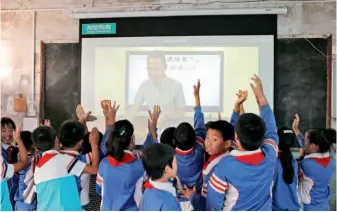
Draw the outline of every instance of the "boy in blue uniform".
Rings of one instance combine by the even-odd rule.
[[[310,210],[330,211],[329,200],[331,193],[329,186],[329,183],[334,171],[335,163],[330,154],[331,143],[327,140],[325,129],[316,129],[310,130],[306,132],[305,137],[301,133],[298,126],[299,124],[299,117],[296,113],[296,117],[293,123],[293,129],[298,139],[299,145],[303,148],[305,153],[304,159],[300,161],[299,182],[299,196],[303,205],[304,210]]]
[[[176,189],[169,180],[176,177],[177,169],[177,165],[176,158],[174,155],[174,149],[166,144],[151,144],[145,149],[143,157],[143,165],[146,171],[150,178],[144,185],[145,190],[140,204],[140,211],[181,211],[181,208],[176,196]]]
[[[277,130],[274,115],[269,105],[263,92],[261,80],[255,75],[252,79],[254,83],[251,86],[255,95],[261,111],[262,120],[258,115],[248,113],[241,115],[236,126],[236,131],[235,140],[239,149],[231,151],[227,156],[222,159],[216,168],[209,181],[207,199],[207,210],[271,210],[272,205],[271,194],[272,183],[275,169],[278,149],[277,150],[278,141]]]
[[[56,150],[60,148],[56,137],[56,133],[51,127],[41,126],[34,130],[32,134],[32,139],[36,148],[43,153],[35,169],[34,178],[36,186],[37,200],[37,210],[52,210],[57,211],[66,210],[78,211],[82,210],[78,189],[76,183],[75,176],[79,177],[82,173],[93,174],[97,174],[97,168],[95,168],[78,160],[76,157],[65,154],[61,154]],[[99,136],[98,131],[95,127],[90,134],[90,143],[92,144],[92,148],[97,150],[92,152],[98,152],[98,142]],[[93,153],[93,161],[98,160],[98,155]]]
[[[1,199],[0,210],[3,211],[12,211],[13,209],[12,204],[10,200],[10,194],[9,192],[7,180],[11,179],[13,177],[14,173],[23,170],[26,165],[28,161],[28,157],[26,149],[21,139],[20,133],[21,129],[21,127],[19,127],[16,131],[15,133],[14,140],[17,144],[17,145],[19,152],[19,160],[17,163],[13,164],[8,164],[3,158],[2,154],[1,152],[0,159],[0,163],[1,169],[0,167],[1,179]]]
[[[179,180],[178,185],[183,185],[188,188],[192,188],[196,187],[196,191],[200,193],[202,186],[202,168],[204,164],[205,160],[205,153],[204,140],[206,135],[206,131],[204,119],[204,116],[201,110],[200,101],[200,82],[199,79],[197,85],[194,85],[194,94],[196,106],[195,105],[194,125],[194,129],[190,124],[185,122],[180,124],[175,131],[174,136],[174,141],[176,145],[176,149],[175,150],[178,167],[178,171],[177,176]],[[180,197],[180,201],[182,205],[183,210],[194,210],[190,203],[189,200],[183,197]],[[182,190],[184,188],[178,188],[178,190]]]
[[[60,153],[70,155],[68,156],[74,157],[83,163],[88,164],[92,166],[92,168],[98,169],[99,161],[99,153],[98,148],[94,148],[96,144],[94,146],[91,146],[92,151],[84,155],[79,152],[82,148],[82,143],[85,132],[85,126],[81,123],[77,121],[67,121],[62,124],[60,131],[60,142],[62,145],[62,150],[60,150]],[[76,181],[81,200],[82,208],[86,210],[86,207],[89,203],[89,194],[90,174],[83,173],[80,177],[76,177]]]
[[[31,136],[31,132],[27,131],[21,131],[21,137],[25,147],[28,153],[28,162],[24,169],[19,172],[19,183],[18,190],[15,196],[16,205],[15,206],[15,210],[20,211],[32,211],[36,210],[37,204],[35,189],[34,180],[34,174],[35,168],[40,157],[35,151],[35,148],[32,141]]]

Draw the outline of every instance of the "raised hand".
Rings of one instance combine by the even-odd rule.
[[[298,114],[295,114],[295,119],[293,120],[292,127],[293,130],[296,135],[300,134],[299,126],[300,120],[300,118]]]
[[[97,145],[98,145],[99,141],[99,132],[97,128],[95,128],[97,127],[93,128],[89,135],[89,143],[92,145],[90,146]]]
[[[157,138],[156,127],[157,129],[157,124],[161,111],[160,107],[159,105],[155,105],[152,113],[149,109],[148,111],[149,115],[148,124],[149,133],[150,132],[153,138],[153,139]]]
[[[77,116],[80,122],[83,123],[90,121],[94,121],[98,118],[96,117],[92,115],[91,116],[91,111],[90,111],[86,113],[84,110],[82,105],[80,104],[78,104],[76,110]]]
[[[217,120],[222,120],[221,113],[219,111],[217,115]]]
[[[118,110],[120,106],[118,103],[117,105],[115,100],[113,104],[111,107],[111,103],[108,107],[107,115],[106,117],[109,122],[109,124],[114,124],[116,121],[116,115]]]
[[[49,119],[45,119],[43,123],[39,125],[41,126],[52,127],[51,125],[51,121]]]
[[[101,107],[103,111],[104,116],[107,117],[109,109],[110,106],[111,108],[111,101],[109,100],[102,100],[101,103]]]
[[[254,74],[254,76],[250,79],[253,81],[250,85],[252,89],[258,103],[261,106],[267,103],[266,97],[265,97],[263,89],[262,82],[258,76]]]
[[[21,143],[22,143],[21,137],[22,125],[23,124],[20,124],[13,133],[13,137],[16,144],[19,145]]]
[[[237,97],[236,104],[240,105],[244,103],[247,99],[248,98],[248,94],[247,90],[243,91],[245,90],[239,90],[237,94],[236,95]]]
[[[200,86],[200,81],[198,78],[197,84],[193,86],[194,90],[194,92],[195,102],[196,106],[200,106],[200,90],[201,84]]]

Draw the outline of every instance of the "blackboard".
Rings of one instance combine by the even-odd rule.
[[[275,60],[274,83],[274,110],[278,126],[291,126],[295,112],[301,116],[301,129],[304,131],[310,128],[326,126],[327,103],[327,59],[308,42],[309,41],[318,49],[327,55],[328,43],[327,39],[322,38],[312,39],[297,38],[295,39],[278,39],[275,45]],[[64,120],[76,118],[75,108],[80,101],[80,66],[81,62],[80,57],[80,43],[69,43],[67,44],[45,44],[44,53],[44,91],[43,118],[47,118],[53,120],[53,127],[58,130],[60,125]]]
[[[274,74],[274,108],[277,124],[279,126],[286,126],[291,127],[295,114],[298,113],[301,119],[300,124],[303,133],[308,129],[313,128],[326,128],[327,100],[327,58],[323,54],[327,55],[328,49],[328,40],[323,38],[306,39],[302,38],[298,39],[278,39],[276,46],[276,68]],[[322,53],[317,50],[318,48]],[[317,48],[316,50],[313,45]]]
[[[80,90],[81,92],[80,77],[81,51],[80,44],[76,43],[52,43],[43,45],[43,76],[43,100],[42,119],[51,119],[53,128],[58,131],[61,124],[68,119],[76,119],[76,107],[80,102]]]

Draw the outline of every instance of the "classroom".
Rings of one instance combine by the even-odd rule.
[[[336,69],[336,0],[66,0],[1,0],[0,52],[1,112],[1,211],[29,211],[40,210],[67,211],[182,211],[240,210],[279,211],[292,210],[336,211]]]

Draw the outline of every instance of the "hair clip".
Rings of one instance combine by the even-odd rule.
[[[120,132],[120,136],[123,136],[125,132],[125,130],[123,130]]]

